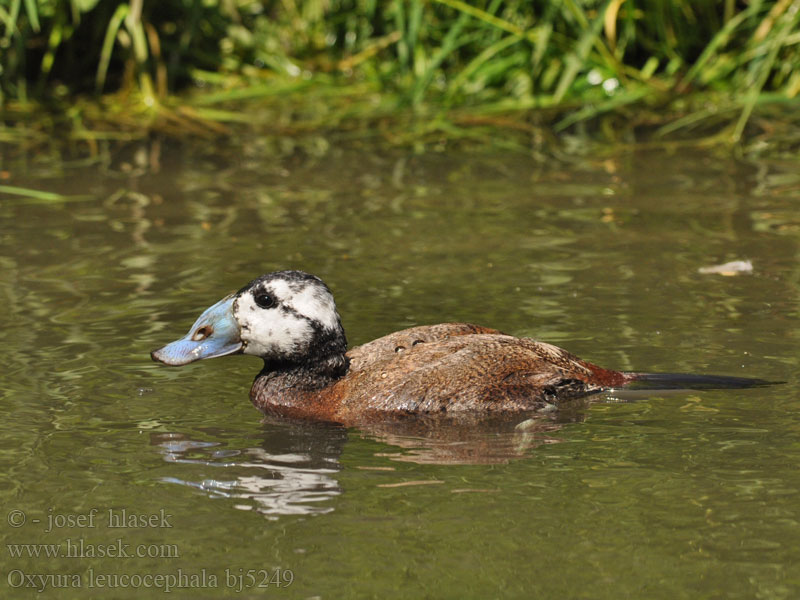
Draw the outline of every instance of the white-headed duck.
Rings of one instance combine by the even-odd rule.
[[[406,329],[348,350],[346,338],[331,291],[321,279],[303,272],[290,270],[265,274],[205,310],[185,337],[152,352],[152,359],[173,366],[230,354],[247,354],[262,357],[264,366],[254,382],[249,396],[256,407],[268,415],[315,419],[350,424],[403,415],[448,416],[552,411],[565,400],[636,384],[659,388],[748,387],[767,383],[761,380],[720,376],[655,374],[608,370],[583,360],[558,347],[528,338],[517,338],[489,328],[463,323],[447,323]]]

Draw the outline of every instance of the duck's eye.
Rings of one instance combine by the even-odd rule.
[[[260,292],[255,295],[255,301],[258,306],[262,308],[267,309],[275,306],[276,302],[274,298],[270,295],[264,292]]]

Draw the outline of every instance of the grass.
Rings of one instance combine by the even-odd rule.
[[[80,196],[76,195],[68,196],[52,192],[28,188],[5,185],[0,185],[0,194],[5,194],[14,197],[19,201],[27,203],[58,203],[93,200],[93,196]]]
[[[170,135],[214,136],[247,133],[294,136],[317,133],[342,137],[378,138],[390,143],[421,146],[463,141],[528,149],[574,135],[616,144],[645,139],[650,143],[773,146],[794,152],[800,144],[800,0],[752,1],[624,0],[501,1],[425,0],[284,0],[264,3],[251,0],[167,0],[157,3],[78,0],[8,0],[0,6],[0,109],[5,126],[0,140],[38,143],[43,137],[62,130],[73,140],[136,138],[157,130]]]

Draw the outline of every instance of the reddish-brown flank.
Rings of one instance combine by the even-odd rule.
[[[443,415],[454,416],[479,413],[490,414],[547,410],[560,402],[625,384],[632,379],[632,375],[602,368],[582,360],[558,347],[526,338],[516,338],[492,329],[464,323],[446,323],[437,325],[416,327],[391,334],[350,350],[347,354],[351,366],[345,376],[320,389],[307,389],[292,385],[279,374],[262,372],[256,379],[251,390],[251,399],[260,410],[271,415],[332,421],[350,425],[372,421],[391,415]]]

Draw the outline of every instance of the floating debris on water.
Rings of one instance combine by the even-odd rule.
[[[751,260],[737,260],[714,266],[702,267],[698,269],[698,272],[702,274],[718,274],[724,276],[733,276],[741,274],[748,274],[753,272],[753,266]]]

